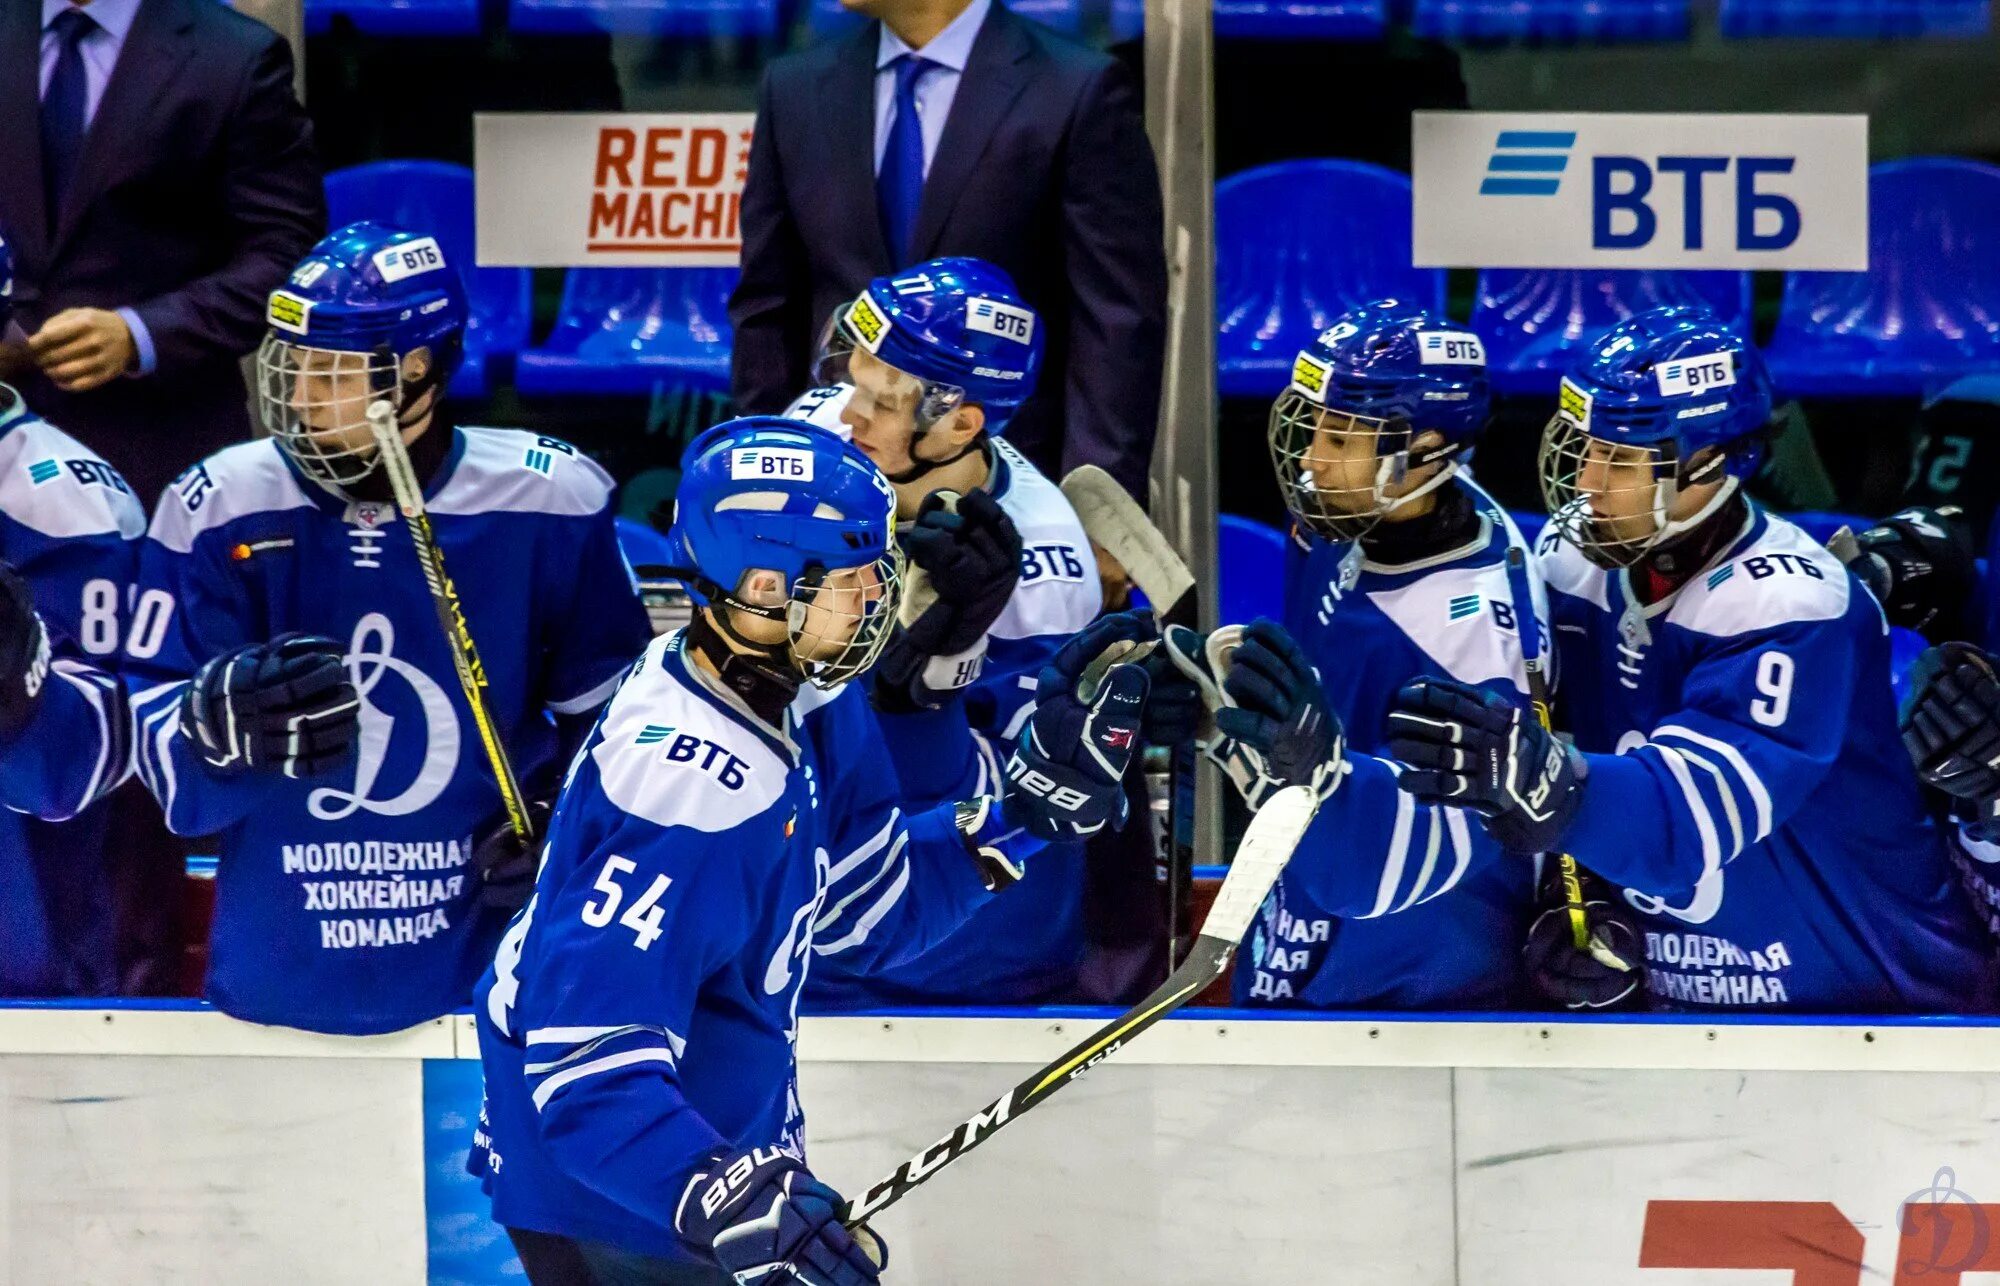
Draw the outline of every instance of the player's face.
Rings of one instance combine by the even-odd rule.
[[[803,589],[799,596],[804,605],[803,617],[794,633],[794,651],[801,659],[818,662],[836,662],[853,645],[865,621],[885,606],[888,586],[879,564],[830,571],[818,585]]]
[[[849,428],[854,444],[887,474],[899,474],[915,466],[912,454],[916,432],[916,417],[924,396],[922,382],[863,349],[857,348],[849,358],[848,375],[855,389],[842,413],[843,423]]]
[[[1377,506],[1376,483],[1379,475],[1382,433],[1378,425],[1336,412],[1319,412],[1304,464],[1312,479],[1315,491],[1326,508],[1340,513],[1353,514],[1372,512]]]
[[[1591,518],[1603,540],[1622,545],[1648,541],[1659,527],[1660,478],[1667,467],[1652,448],[1607,441],[1592,437],[1584,441],[1576,484],[1579,496],[1589,507]]]

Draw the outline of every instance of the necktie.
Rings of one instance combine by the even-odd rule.
[[[80,153],[86,126],[87,82],[80,44],[85,37],[99,29],[97,23],[81,10],[70,8],[58,15],[52,24],[58,40],[58,52],[50,83],[41,105],[40,118],[41,152],[48,225],[53,232]]]
[[[921,198],[924,179],[923,139],[915,91],[922,74],[939,65],[913,54],[904,54],[891,64],[896,74],[893,111],[886,148],[877,181],[878,208],[894,267],[903,267],[910,251],[909,241]]]

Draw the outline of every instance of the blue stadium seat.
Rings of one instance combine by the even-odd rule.
[[[1486,43],[1519,41],[1557,43],[1601,43],[1687,39],[1689,28],[1689,0],[1415,0],[1411,26],[1417,36],[1453,42]]]
[[[327,32],[335,15],[348,17],[361,32],[383,36],[475,36],[480,30],[479,0],[305,0],[306,33],[313,36]]]
[[[1008,7],[1015,13],[1067,34],[1076,35],[1082,30],[1085,15],[1083,0],[1010,0]],[[809,0],[806,7],[808,27],[815,36],[822,38],[842,34],[860,25],[865,19],[860,15],[845,9],[837,0]]]
[[[1719,9],[1720,29],[1725,36],[1735,38],[1782,37],[1887,39],[1931,37],[1977,37],[1987,35],[1991,27],[1990,0],[1721,0]]]
[[[1354,40],[1380,39],[1389,19],[1387,0],[1215,0],[1213,7],[1214,32],[1218,37],[1260,39]],[[1144,33],[1144,0],[1111,0],[1109,19],[1112,42],[1135,39]]]
[[[1869,270],[1855,273],[1798,272],[1787,275],[1779,319],[1765,354],[1782,395],[1919,395],[1970,373],[2000,368],[2000,167],[1954,158],[1911,158],[1872,166],[1869,181]]]
[[[596,394],[649,395],[661,384],[719,393],[728,389],[732,329],[726,313],[727,298],[739,273],[735,268],[667,269],[572,269],[567,277],[555,327],[544,346],[522,352],[517,362],[516,387],[526,395]]]
[[[1509,515],[1520,530],[1524,539],[1531,548],[1535,545],[1548,520],[1546,514],[1538,510],[1534,511],[1509,510]]]
[[[531,316],[531,282],[528,268],[475,268],[474,183],[472,171],[462,166],[429,160],[385,160],[334,171],[325,180],[330,226],[335,227],[369,218],[392,227],[434,235],[466,285],[471,315],[465,342],[465,359],[447,391],[453,397],[484,397],[490,386],[489,357],[516,354],[528,342]]]
[[[672,566],[676,561],[668,537],[649,525],[621,515],[615,518],[615,526],[618,542],[628,564],[635,568],[642,566]]]
[[[1295,353],[1336,316],[1360,304],[1387,297],[1411,300],[1442,311],[1445,285],[1444,271],[1411,268],[1411,186],[1407,176],[1358,160],[1315,159],[1282,162],[1239,173],[1219,182],[1215,196],[1219,389],[1226,396],[1271,397],[1286,384]]]
[[[1488,269],[1481,272],[1470,325],[1484,339],[1493,383],[1500,392],[1544,393],[1555,390],[1562,370],[1585,347],[1613,325],[1636,312],[1666,304],[1697,303],[1706,305],[1734,329],[1749,338],[1751,321],[1751,284],[1748,272],[1679,272]]]
[[[509,26],[515,31],[534,34],[581,34],[598,32],[659,37],[774,37],[779,29],[780,0],[509,0]]]
[[[1285,534],[1254,520],[1225,513],[1218,516],[1219,619],[1222,624],[1246,623],[1261,616],[1282,621],[1284,613],[1285,571],[1288,559]]]

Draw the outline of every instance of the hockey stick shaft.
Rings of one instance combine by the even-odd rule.
[[[384,400],[370,405],[367,418],[398,509],[405,519],[456,673],[503,801],[510,827],[525,846],[534,840],[528,809],[487,698],[487,678],[460,601],[432,529],[422,491],[392,407]]]
[[[1521,644],[1531,704],[1538,722],[1544,730],[1552,730],[1552,705],[1547,680],[1546,654],[1527,572],[1525,553],[1520,546],[1509,546],[1506,557],[1506,572]],[[1569,853],[1556,853],[1556,857],[1574,946],[1585,951],[1590,947],[1591,937],[1577,863]]]
[[[842,1223],[851,1228],[861,1225],[1092,1068],[1189,1001],[1221,975],[1305,833],[1318,806],[1315,797],[1305,787],[1288,787],[1273,795],[1255,815],[1188,956],[1159,989],[972,1116],[866,1191],[841,1212]]]
[[[1190,570],[1141,508],[1114,478],[1098,466],[1084,465],[1063,478],[1061,489],[1081,520],[1090,539],[1120,563],[1147,598],[1161,627],[1176,624],[1199,629],[1199,591]],[[1169,971],[1179,966],[1181,944],[1187,932],[1194,863],[1196,756],[1191,744],[1172,750],[1168,803],[1166,885],[1169,918],[1167,944]]]

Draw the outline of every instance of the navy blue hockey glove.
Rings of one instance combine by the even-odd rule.
[[[908,558],[897,626],[875,667],[873,693],[877,707],[890,712],[937,708],[953,692],[976,680],[983,663],[987,634],[1014,593],[1021,571],[1022,539],[1011,519],[989,493],[939,491],[925,497],[914,525],[900,539]]]
[[[1297,643],[1278,623],[1262,618],[1248,626],[1228,627],[1205,636],[1181,626],[1168,627],[1163,647],[1177,670],[1198,689],[1205,713],[1197,735],[1197,747],[1227,775],[1252,811],[1278,790],[1293,783],[1309,786],[1324,801],[1345,777],[1344,731],[1338,717],[1326,706],[1316,672]]]
[[[213,658],[201,667],[186,686],[180,708],[180,728],[207,763],[218,770],[278,772],[293,778],[316,778],[347,763],[359,735],[359,700],[344,664],[340,645],[328,638],[290,633]]]
[[[1827,544],[1872,592],[1891,624],[1939,639],[1960,638],[1966,633],[1965,608],[1972,600],[1977,572],[1972,534],[1957,506],[1943,506],[1935,509],[1909,508],[1854,536],[1839,531]]]
[[[839,1223],[840,1195],[811,1175],[797,1158],[773,1147],[741,1151],[703,1166],[690,1180],[673,1218],[676,1231],[694,1249],[709,1256],[742,1286],[774,1286],[801,1281],[809,1286],[873,1286],[887,1261],[887,1247],[866,1227],[850,1232]]]
[[[2000,689],[1994,658],[1968,643],[1953,642],[1925,651],[1913,671],[1912,690],[1900,722],[1904,744],[1922,780],[1956,799],[1978,806],[2000,795]]]
[[[1549,861],[1536,900],[1541,910],[1531,925],[1524,949],[1525,973],[1541,1001],[1574,1011],[1641,1007],[1634,1001],[1644,976],[1644,959],[1637,920],[1618,897],[1617,891],[1588,871],[1579,870],[1589,942],[1588,948],[1577,948],[1557,864]]]
[[[1142,656],[1154,632],[1149,618],[1135,611],[1102,617],[1064,646],[1040,672],[1035,709],[1007,763],[1006,816],[1035,837],[1052,842],[1084,839],[1110,825],[1121,828],[1129,811],[1122,780],[1139,742],[1149,683],[1143,665],[1123,658]]]
[[[1582,758],[1515,704],[1493,692],[1447,679],[1423,677],[1397,692],[1387,718],[1388,755],[1409,767],[1397,778],[1400,787],[1425,803],[1456,805],[1477,811],[1492,838],[1503,847],[1522,855],[1557,851],[1579,805],[1585,773]]]
[[[547,801],[529,801],[527,808],[532,835],[525,843],[517,837],[510,823],[504,818],[474,844],[473,859],[481,880],[480,901],[483,905],[511,913],[525,906],[533,892],[543,846],[552,812],[552,805]]]
[[[28,722],[43,693],[50,664],[50,646],[46,630],[34,607],[31,587],[10,567],[0,562],[0,737],[10,737]]]

